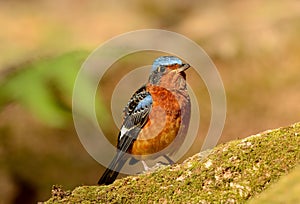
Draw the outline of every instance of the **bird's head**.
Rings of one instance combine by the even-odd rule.
[[[153,64],[152,67],[149,79],[149,83],[154,85],[165,86],[171,89],[176,89],[185,88],[186,83],[185,80],[186,75],[185,75],[184,71],[188,69],[190,66],[189,64],[185,64],[178,58],[174,56],[163,56],[156,59]]]

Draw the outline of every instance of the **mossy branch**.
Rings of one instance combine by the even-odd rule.
[[[88,203],[146,203],[150,202],[167,203],[211,203],[215,202],[222,203],[243,203],[259,194],[284,175],[297,166],[300,160],[300,122],[288,127],[271,130],[239,140],[233,141],[220,145],[209,151],[197,154],[188,159],[184,163],[165,167],[157,170],[157,171],[136,176],[130,176],[118,180],[110,186],[82,186],[78,187],[72,191],[65,192],[60,189],[54,189],[52,197],[45,203],[77,203],[81,202]]]

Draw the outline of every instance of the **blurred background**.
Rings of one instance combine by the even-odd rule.
[[[31,203],[45,200],[50,197],[52,185],[57,184],[63,185],[65,189],[71,189],[79,185],[95,185],[104,168],[89,156],[81,144],[74,128],[71,111],[73,85],[77,72],[89,53],[105,41],[122,33],[138,29],[153,28],[165,29],[183,34],[199,44],[209,55],[217,67],[223,80],[227,96],[227,117],[220,143],[248,136],[264,130],[288,125],[299,121],[300,117],[300,40],[300,1],[295,0],[279,1],[266,0],[240,1],[236,0],[224,1],[170,1],[147,1],[131,0],[126,2],[90,0],[85,1],[75,0],[30,0],[26,1],[16,0],[0,0],[0,89],[0,203]],[[119,61],[104,77],[99,90],[108,93],[105,97],[99,95],[99,117],[106,134],[111,136],[110,141],[115,142],[118,129],[112,121],[110,110],[110,97],[116,83],[127,72],[140,65],[149,64],[158,53],[144,53],[141,58],[138,54],[133,55],[127,60]],[[206,88],[193,71],[187,71],[187,77],[189,82],[201,97],[201,125],[198,141],[201,142],[210,122],[210,104]],[[199,146],[195,145],[186,156],[199,152]]]

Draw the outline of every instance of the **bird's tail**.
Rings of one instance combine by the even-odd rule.
[[[119,173],[119,172],[124,165],[126,161],[123,157],[122,159],[122,153],[120,152],[119,151],[112,161],[109,166],[105,171],[101,177],[98,182],[99,185],[104,185],[102,184],[108,185],[114,182],[117,177]]]

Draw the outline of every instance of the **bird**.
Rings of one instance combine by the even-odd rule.
[[[179,58],[172,56],[161,56],[154,60],[147,83],[141,86],[132,96],[123,110],[123,122],[118,135],[117,147],[117,151],[114,157],[108,167],[102,175],[98,182],[98,185],[108,185],[114,182],[123,166],[129,158],[125,155],[131,155],[132,157],[129,163],[130,164],[140,160],[144,166],[145,170],[149,169],[143,158],[155,155],[155,157],[162,156],[167,159],[169,164],[175,163],[169,158],[176,153],[186,136],[189,124],[191,107],[190,98],[187,89],[186,76],[185,72],[191,65],[182,62]]]

